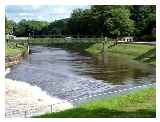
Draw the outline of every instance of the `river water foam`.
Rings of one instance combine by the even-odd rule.
[[[36,86],[33,86],[27,83],[13,80],[7,79],[6,80],[6,117],[24,117],[26,113],[26,115],[27,117],[29,113],[29,116],[39,113],[51,112],[51,104],[52,106],[53,104],[52,109],[53,112],[60,111],[74,107],[73,106],[73,105],[65,100],[64,100],[54,97],[49,96],[45,91],[42,91],[42,89]],[[27,113],[24,112],[26,111]]]

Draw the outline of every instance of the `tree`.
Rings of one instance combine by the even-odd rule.
[[[47,27],[48,35],[59,35],[66,34],[64,32],[66,28],[65,29],[66,25],[66,21],[67,23],[68,19],[63,19],[61,20],[57,20],[53,22],[50,23]]]
[[[31,20],[25,21],[27,20],[22,20],[17,24],[16,29],[16,36],[32,36],[41,35],[44,27],[48,26],[48,22],[40,21]]]
[[[100,35],[106,36],[112,38],[116,38],[124,36],[130,36],[143,37],[144,35],[148,35],[155,34],[152,36],[155,36],[156,21],[155,6],[149,5],[151,6],[145,5],[146,6],[140,5],[131,6],[113,5],[95,5],[88,9],[76,9],[72,11],[70,18],[63,19],[54,21],[50,23],[48,23],[43,21],[27,20],[29,21],[23,20],[16,24],[16,35],[19,36],[29,36],[29,33],[31,36],[52,35],[82,35],[86,36],[91,35],[91,36],[95,35],[102,36]]]
[[[150,33],[153,28],[156,27],[156,9],[154,5],[153,6],[149,5],[135,5],[130,7],[131,13],[131,19],[133,19],[135,23],[136,30],[135,31],[135,35],[138,36],[142,36],[146,34]]]
[[[133,20],[130,19],[130,11],[126,8],[113,8],[111,11],[111,15],[108,19],[107,17],[105,23],[107,30],[108,36],[115,38],[123,36],[128,36],[133,35],[134,29],[134,24]]]
[[[5,20],[5,33],[8,34],[13,34],[14,28],[14,27],[16,24],[14,21],[10,20],[9,21],[6,17]]]

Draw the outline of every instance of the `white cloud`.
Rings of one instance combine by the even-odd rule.
[[[42,20],[46,17],[41,16],[37,16],[37,17],[38,20]]]
[[[73,9],[78,8],[82,8],[84,9],[90,7],[88,6],[67,6],[51,5],[28,5],[18,6],[10,5],[12,6],[7,6],[6,9],[6,13],[7,17],[12,19],[13,20],[17,22],[23,19],[28,19],[41,20],[50,21],[66,18],[70,17],[70,15]]]
[[[20,13],[17,15],[22,16],[31,16],[33,14],[31,13]]]
[[[40,6],[38,5],[32,5],[33,10],[36,10],[40,8]]]

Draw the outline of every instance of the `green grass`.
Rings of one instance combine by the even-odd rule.
[[[83,104],[79,107],[67,110],[60,112],[54,113],[50,113],[35,117],[35,118],[39,117],[40,118],[111,118],[126,117],[124,118],[134,117],[145,118],[156,117],[156,92],[155,88],[151,87],[149,88],[148,88],[134,92],[128,93],[127,95],[115,96],[112,97],[90,102],[90,103]]]
[[[140,56],[143,55],[154,48],[156,47],[154,46],[142,44],[119,44],[115,46],[114,46],[111,48],[107,48],[108,45],[105,45],[105,51],[106,51],[117,54],[123,54],[121,55],[125,56],[130,59],[135,59]],[[96,54],[100,53],[102,50],[102,44],[98,43],[99,44],[95,44],[90,47],[87,49],[85,50],[88,51],[90,53],[95,55]],[[155,57],[153,58],[152,56],[152,60],[148,61],[147,63],[155,64],[156,63],[156,59]],[[155,54],[148,54],[148,56],[150,55],[154,55],[157,53],[153,52]],[[142,58],[146,58],[146,54],[145,56]],[[142,61],[141,59],[140,61]]]
[[[22,45],[18,44],[17,43],[17,46],[15,42],[8,42],[10,43],[6,43],[5,51],[5,55],[8,56],[15,56],[20,53],[24,52],[26,49],[27,48]]]

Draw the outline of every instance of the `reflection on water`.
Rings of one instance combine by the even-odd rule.
[[[74,62],[72,66],[77,67],[75,71],[82,75],[88,75],[95,78],[96,79],[103,80],[103,82],[107,82],[113,84],[125,84],[134,82],[133,83],[133,84],[137,83],[141,83],[148,82],[148,80],[152,82],[155,82],[155,69],[154,67],[150,65],[144,64],[131,60],[129,60],[125,57],[119,56],[120,55],[111,54],[106,52],[106,54],[102,54],[95,57],[91,57],[81,56],[76,60],[74,60]]]
[[[39,87],[43,90],[47,91],[50,95],[57,96],[61,98],[74,98],[86,95],[86,96],[92,94],[106,91],[116,86],[132,86],[140,84],[145,84],[155,82],[155,68],[149,65],[144,64],[136,62],[132,60],[129,60],[120,56],[116,56],[109,54],[101,55],[94,57],[87,54],[83,54],[79,52],[68,51],[58,48],[47,47],[37,46],[32,47],[33,53],[25,59],[23,61],[21,64],[14,66],[10,73],[5,77],[16,80],[27,82],[33,85],[37,85]]]

